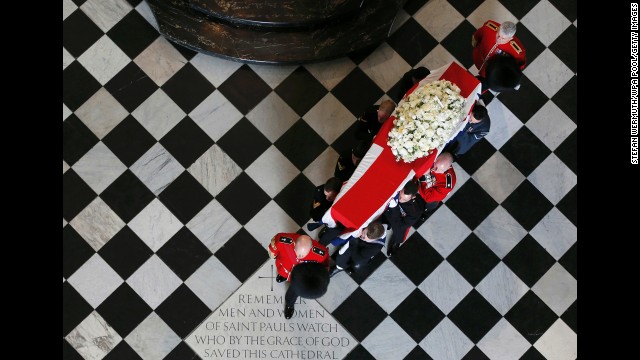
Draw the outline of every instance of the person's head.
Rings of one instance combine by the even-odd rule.
[[[471,116],[469,120],[470,123],[478,123],[482,121],[487,117],[488,113],[488,112],[485,106],[476,103],[472,111]]]
[[[357,165],[365,155],[367,151],[368,151],[371,144],[371,142],[366,140],[360,140],[352,149],[352,160],[355,166],[356,165]]]
[[[399,201],[400,203],[404,203],[411,200],[415,198],[418,192],[418,185],[414,182],[410,180],[405,185],[401,191],[400,190]]]
[[[365,241],[371,241],[379,239],[383,235],[385,230],[383,225],[379,222],[371,222],[367,227],[363,229],[359,238]]]
[[[312,239],[307,235],[301,235],[295,240],[294,249],[295,254],[296,252],[296,257],[299,259],[303,258],[308,255],[313,245],[312,244]]]
[[[496,35],[496,43],[500,44],[504,44],[512,39],[516,32],[516,27],[515,23],[509,21],[505,21],[500,26]]]
[[[391,113],[395,110],[396,105],[392,100],[386,99],[388,100],[385,100],[380,104],[377,112],[378,116],[378,120],[381,124],[382,123],[390,117]]]
[[[429,75],[429,70],[425,67],[419,67],[415,69],[412,78],[413,85],[414,84],[425,78],[425,77]]]
[[[333,178],[328,179],[324,185],[324,192],[325,196],[328,201],[333,201],[340,190],[342,186],[343,182],[342,180],[336,177],[331,177]]]
[[[329,273],[326,266],[316,262],[303,262],[293,267],[290,277],[290,287],[293,287],[297,295],[303,298],[312,299],[316,299],[322,296],[326,293],[330,279],[329,278]]]
[[[443,173],[448,169],[450,168],[452,164],[454,159],[452,154],[448,152],[442,152],[436,159],[432,167],[432,171],[436,173]]]

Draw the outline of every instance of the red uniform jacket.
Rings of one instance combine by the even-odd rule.
[[[419,193],[426,202],[435,202],[442,201],[454,187],[456,182],[456,177],[453,166],[442,173],[429,172],[425,174],[426,180],[419,182]]]
[[[526,62],[526,51],[519,39],[514,36],[509,42],[500,45],[496,45],[496,36],[501,23],[489,20],[472,35],[477,40],[477,44],[473,51],[473,60],[475,65],[479,70],[479,76],[485,77],[486,67],[485,62],[491,57],[503,52],[511,55],[520,66],[521,71],[525,68]]]
[[[324,264],[329,268],[329,253],[328,249],[312,238],[312,248],[304,258],[300,259],[297,258],[294,249],[295,242],[300,235],[296,233],[279,233],[274,236],[275,240],[269,245],[268,250],[275,259],[276,267],[278,274],[284,277],[289,281],[290,273],[294,266],[303,262],[312,261]]]

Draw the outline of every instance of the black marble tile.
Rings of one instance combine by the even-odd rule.
[[[85,319],[93,310],[91,306],[67,281],[62,284],[62,303],[63,308],[62,313],[62,318],[63,338],[67,335]]]
[[[577,333],[578,332],[577,321],[577,299],[561,316],[561,318],[573,331]]]
[[[126,225],[104,245],[98,252],[98,253],[121,278],[126,280],[142,265],[153,255],[153,251]]]
[[[359,64],[363,61],[369,56],[378,48],[379,44],[375,44],[371,45],[348,54],[347,55],[355,64]]]
[[[408,0],[404,5],[403,7],[404,11],[411,15],[415,14],[420,8],[428,2],[428,0]]]
[[[168,354],[162,360],[202,360],[183,340]]]
[[[240,282],[244,282],[269,258],[267,249],[261,245],[258,241],[243,228],[242,228],[227,241],[225,245],[214,254],[229,270]]]
[[[87,1],[88,0],[71,0],[79,7]]]
[[[551,99],[569,118],[577,124],[577,75],[575,75],[559,90],[554,95]]]
[[[121,341],[108,353],[106,355],[102,360],[143,360],[137,353],[136,351],[132,349],[130,345],[125,341]]]
[[[536,135],[531,132],[528,127],[523,126],[500,148],[500,152],[525,176],[529,176],[549,155],[551,151]]]
[[[144,50],[156,40],[159,36],[158,32],[151,26],[147,20],[143,18],[138,11],[131,11],[126,15],[106,33],[110,39],[128,56],[133,60]]]
[[[185,284],[181,284],[176,290],[155,309],[155,313],[159,315],[162,320],[180,337],[184,338],[204,320],[207,316],[211,314],[211,310],[188,288]]]
[[[96,310],[119,335],[124,338],[140,324],[153,310],[125,281],[101,303]]]
[[[514,328],[518,330],[523,337],[533,344],[551,327],[558,317],[533,291],[528,291],[504,316]]]
[[[177,51],[181,53],[181,54],[185,59],[190,60],[196,55],[199,53],[195,51],[185,47],[170,40],[169,41],[169,42]]]
[[[162,85],[162,89],[187,115],[215,90],[215,88],[191,63],[187,63],[166,82]]]
[[[72,55],[77,58],[81,55],[105,34],[102,31],[81,9],[78,9],[70,14],[67,18],[63,20],[63,35],[62,33],[63,47]]]
[[[127,169],[100,194],[101,199],[125,222],[129,222],[155,198],[154,194],[128,169]]]
[[[211,251],[186,227],[182,227],[179,231],[166,242],[156,253],[175,274],[185,281],[212,255]]]
[[[302,118],[310,109],[328,93],[327,89],[312,75],[308,71],[305,67],[299,66],[273,90]]]
[[[576,185],[556,204],[556,208],[576,226],[577,226],[577,198],[578,194]]]
[[[472,175],[497,151],[495,148],[485,137],[480,140],[468,151],[464,154],[460,155],[456,162],[464,169],[467,174]],[[486,92],[489,94],[491,92]]]
[[[577,18],[577,1],[573,0],[549,0],[549,2],[557,8],[569,21],[574,22]]]
[[[68,278],[90,258],[96,253],[91,246],[79,235],[71,225],[66,225],[63,229],[63,242],[62,253],[63,277]]]
[[[383,253],[379,251],[368,263],[364,264],[350,275],[353,280],[359,285],[363,284],[371,274],[375,272],[379,266],[387,260],[387,256]]]
[[[539,190],[527,180],[525,179],[501,204],[514,219],[516,219],[525,230],[529,231],[550,211],[553,206]]]
[[[353,148],[358,142],[356,138],[357,121],[354,121],[354,123],[334,141],[330,146],[339,154],[343,152]]]
[[[568,249],[558,261],[573,277],[577,279],[577,241]]]
[[[375,360],[375,357],[368,352],[361,344],[359,344],[343,359],[346,360]]]
[[[472,349],[461,359],[464,360],[492,360],[482,352],[478,347],[474,345]]]
[[[460,24],[454,30],[441,41],[441,45],[457,60],[467,69],[473,65],[471,41],[471,37],[475,33],[476,29],[473,25],[466,20],[465,20]]]
[[[448,317],[472,342],[477,343],[490,331],[501,318],[499,312],[481,295],[474,288],[448,315]]]
[[[367,107],[376,103],[384,93],[360,68],[356,67],[338,84],[330,91],[355,117],[359,116]]]
[[[133,62],[130,62],[104,86],[110,93],[127,111],[132,112],[159,88],[158,87],[148,76],[148,75]]]
[[[474,287],[501,261],[492,251],[473,232],[447,257],[447,261]]]
[[[578,170],[577,157],[578,157],[577,152],[578,149],[577,144],[577,128],[554,150],[555,155],[570,169],[577,175]]]
[[[517,30],[515,35],[521,42],[525,46],[526,56],[526,63],[525,68],[535,60],[547,47],[522,23],[520,21],[517,25]],[[575,44],[573,47],[575,51]]]
[[[527,286],[531,287],[555,264],[555,260],[531,235],[527,234],[504,258],[503,261]]]
[[[300,173],[279,193],[274,197],[274,201],[300,226],[303,226],[306,222],[310,220],[310,208],[312,203],[313,195],[316,186],[308,180],[308,179],[304,174]]]
[[[185,169],[190,167],[198,158],[215,143],[192,119],[187,116],[170,130],[160,141],[164,148],[168,150],[174,158],[176,158]]]
[[[435,360],[427,354],[418,344],[409,354],[402,359],[405,360]]]
[[[250,122],[245,118],[243,118],[217,141],[217,145],[239,166],[244,169],[250,166],[272,143]]]
[[[413,292],[406,297],[391,313],[390,316],[414,341],[419,342],[430,332],[436,327],[445,316],[439,308],[429,300],[427,296],[420,290],[416,288]]]
[[[438,41],[431,36],[416,20],[410,18],[405,22],[387,39],[387,42],[412,68],[438,45]]]
[[[335,319],[341,323],[345,328],[357,341],[361,342],[386,318],[387,314],[363,289],[359,287],[334,310],[332,314]]]
[[[130,4],[131,4],[133,8],[134,6],[134,8],[138,6],[143,0],[125,0]]]
[[[63,176],[63,192],[62,205],[63,217],[69,222],[88,205],[98,196],[72,169],[67,170]]]
[[[423,282],[439,265],[443,261],[443,257],[417,232],[414,232],[402,245],[393,255],[390,259],[396,266],[401,271],[417,286]],[[415,264],[420,264],[420,266],[415,266]]]
[[[186,171],[179,176],[158,195],[160,201],[185,225],[212,200],[213,196],[189,173]]]
[[[448,2],[459,12],[460,12],[462,16],[467,17],[479,6],[483,3],[483,0],[449,0]],[[470,39],[469,44],[470,46]]]
[[[548,48],[566,65],[575,73],[577,73],[577,29],[574,25],[570,25],[561,35],[554,40]]]
[[[247,114],[272,91],[268,84],[247,65],[243,65],[224,81],[217,89],[243,114]]]
[[[519,360],[547,360],[536,348],[532,346],[527,350]]]
[[[521,122],[525,123],[535,114],[541,109],[548,100],[548,97],[529,79],[524,74],[521,79],[521,86],[519,90],[513,91],[501,92],[497,97]],[[522,100],[526,98],[526,102]]]
[[[300,119],[274,143],[275,147],[293,163],[301,172],[322,153],[326,149],[328,145],[305,121]]]
[[[123,120],[102,139],[102,142],[128,167],[132,165],[157,142],[155,139],[133,116],[129,115]]]
[[[527,1],[519,0],[498,0],[502,5],[518,19],[522,19],[536,4],[540,2],[540,0],[525,0]],[[493,19],[497,21],[502,22],[502,19]],[[521,26],[518,23],[517,27]]]
[[[63,160],[70,166],[72,166],[100,141],[91,130],[74,114],[72,114],[63,121],[63,131],[62,138],[63,142],[62,146],[63,156]]]
[[[469,229],[474,230],[499,204],[488,194],[484,191],[480,185],[470,178],[463,185],[459,187],[457,191],[446,200],[445,205],[457,216],[464,222]]]
[[[243,172],[215,197],[229,213],[235,217],[238,222],[244,225],[250,220],[270,201],[270,197],[256,184],[256,182]]]
[[[63,354],[62,356],[63,360],[84,360],[84,359],[63,337]]]
[[[63,70],[62,91],[63,103],[72,111],[76,110],[96,92],[101,88],[100,84],[79,62],[74,61]]]

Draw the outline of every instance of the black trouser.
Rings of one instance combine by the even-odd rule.
[[[295,289],[295,286],[290,286],[292,285],[291,283],[285,294],[285,304],[292,307],[295,303],[298,298],[298,295]]]
[[[325,232],[319,240],[319,243],[325,246],[329,246],[327,245],[333,240],[340,235],[340,233],[344,230],[344,226],[340,223],[336,223],[336,227],[332,228],[326,227],[326,231]]]

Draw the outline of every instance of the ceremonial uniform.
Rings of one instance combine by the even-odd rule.
[[[383,214],[382,222],[389,224],[391,229],[393,232],[391,239],[389,242],[388,252],[394,246],[398,246],[403,242],[408,229],[419,220],[424,210],[425,204],[424,200],[419,197],[415,197],[415,198],[404,203],[399,203],[396,198],[392,199],[389,206]]]
[[[473,35],[477,43],[473,50],[473,60],[476,67],[478,68],[480,77],[486,78],[486,63],[488,59],[496,55],[504,56],[509,55],[515,59],[521,70],[523,70],[526,64],[526,52],[524,47],[518,38],[514,36],[511,40],[504,44],[497,45],[496,40],[496,36],[500,27],[500,23],[490,20],[483,24]]]
[[[450,193],[454,187],[456,182],[456,174],[452,166],[443,173],[437,173],[430,171],[420,178],[418,192],[427,204],[426,203],[427,208],[432,209]]]
[[[356,139],[363,139],[372,140],[381,128],[383,123],[378,122],[378,113],[379,105],[372,105],[364,111],[364,112],[357,120],[357,124],[355,134]]]
[[[341,268],[346,269],[350,267],[357,268],[368,263],[369,260],[378,253],[385,244],[386,238],[386,230],[383,235],[378,239],[371,241],[367,241],[363,240],[358,237],[350,237],[349,240],[348,246],[344,252],[340,251],[336,259],[336,265]]]
[[[334,176],[337,177],[343,181],[348,181],[351,176],[355,170],[357,166],[353,163],[352,158],[352,151],[353,150],[349,149],[343,152],[339,157],[334,171]]]
[[[324,192],[324,184],[315,188],[312,202],[310,212],[310,216],[315,222],[321,221],[322,217],[325,213],[331,206],[333,203],[333,201],[328,201]]]
[[[483,120],[477,123],[467,123],[465,127],[444,147],[443,152],[449,152],[456,158],[465,153],[480,140],[490,132],[490,119],[488,114]]]
[[[270,256],[275,259],[277,272],[281,276],[289,280],[290,274],[293,267],[302,262],[317,262],[329,267],[329,252],[327,248],[316,241],[312,239],[312,248],[304,258],[298,259],[294,250],[295,242],[300,235],[296,233],[277,233],[272,239],[268,249]]]

